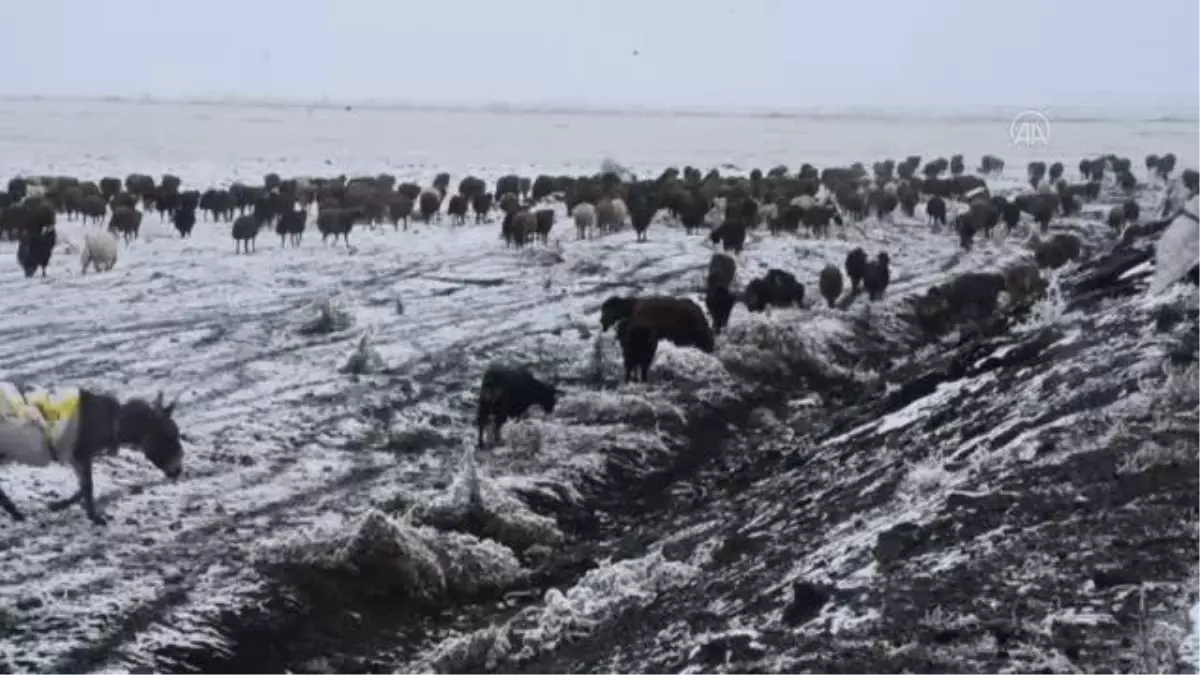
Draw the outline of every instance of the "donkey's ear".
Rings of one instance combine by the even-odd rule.
[[[177,401],[172,401],[171,403],[161,408],[162,413],[164,417],[171,417],[173,412],[176,407]]]
[[[164,404],[163,392],[160,390],[157,395],[153,404],[156,409],[162,409]]]

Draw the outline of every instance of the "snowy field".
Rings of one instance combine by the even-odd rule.
[[[49,514],[39,505],[72,492],[75,480],[66,468],[2,467],[0,484],[31,518],[0,525],[0,667],[42,671],[172,668],[171,655],[198,645],[228,649],[212,627],[222,612],[237,611],[266,585],[261,566],[302,550],[313,557],[373,523],[417,539],[426,559],[458,555],[477,577],[512,580],[525,575],[530,546],[556,547],[568,535],[525,505],[529,494],[576,505],[599,493],[620,500],[610,472],[614,460],[641,476],[674,462],[684,426],[697,408],[754,388],[734,373],[772,367],[763,332],[789,320],[809,355],[852,380],[866,375],[827,348],[866,316],[891,317],[904,297],[966,271],[993,270],[1026,254],[1017,238],[980,241],[965,255],[950,235],[932,233],[923,220],[868,221],[828,240],[752,234],[738,267],[741,284],[770,266],[789,270],[808,287],[809,308],[766,318],[737,309],[715,357],[662,347],[651,385],[617,385],[619,352],[610,335],[599,341],[598,305],[611,293],[660,292],[701,298],[702,273],[713,250],[706,239],[658,222],[641,245],[629,231],[579,243],[560,206],[550,245],[506,251],[496,221],[484,226],[417,225],[403,232],[355,227],[349,248],[322,245],[312,226],[300,249],[283,249],[268,231],[253,255],[235,256],[227,225],[202,221],[187,241],[151,213],[111,274],[81,276],[72,245],[86,226],[60,220],[59,241],[47,278],[25,279],[15,261],[15,243],[0,243],[0,377],[97,387],[128,395],[177,395],[187,454],[184,479],[168,484],[148,462],[130,451],[97,466],[97,492],[110,525],[92,527],[78,509]],[[963,153],[972,168],[984,152],[1004,157],[1009,169],[988,184],[1000,192],[1019,188],[1028,159],[1063,160],[1071,177],[1079,158],[1106,151],[1131,156],[1140,178],[1145,154],[1175,152],[1181,168],[1196,167],[1199,136],[1194,122],[1054,121],[1047,148],[1011,147],[1007,119],[913,121],[520,115],[44,102],[0,105],[0,175],[65,174],[91,179],[134,172],[179,175],[187,189],[254,181],[271,170],[286,176],[388,173],[426,185],[439,171],[493,180],[504,173],[592,173],[609,156],[644,174],[687,163],[737,173],[784,163],[791,167]],[[564,591],[550,591],[521,631],[526,646],[556,644],[561,635],[696,577],[704,556],[672,561],[643,549],[642,556],[601,564]],[[566,391],[554,416],[510,425],[507,444],[472,455],[475,390],[484,367],[493,360],[529,364]],[[858,246],[891,254],[893,281],[883,304],[830,311],[813,302],[818,271]],[[522,532],[520,547],[436,530],[437,514],[477,501]],[[326,297],[353,319],[343,330],[312,337],[299,330]],[[359,376],[340,372],[364,335],[383,361],[380,373]],[[401,522],[378,514],[396,501],[415,506]],[[430,668],[437,655],[411,654],[412,668]],[[458,584],[443,564],[440,585]],[[651,416],[650,431],[627,418]]]

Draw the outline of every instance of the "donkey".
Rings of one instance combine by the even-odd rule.
[[[139,447],[149,460],[173,481],[182,474],[183,452],[179,430],[172,416],[176,402],[164,405],[161,391],[153,403],[135,397],[123,403],[113,396],[80,388],[72,388],[51,392],[35,391],[26,392],[10,383],[0,383],[0,462],[8,460],[34,466],[45,466],[56,463],[72,466],[76,474],[79,488],[72,496],[51,502],[49,510],[60,511],[80,502],[88,518],[97,525],[105,525],[106,519],[95,506],[92,463],[104,453],[115,455],[119,447],[126,444]],[[25,516],[0,487],[0,506],[18,521],[24,520]]]

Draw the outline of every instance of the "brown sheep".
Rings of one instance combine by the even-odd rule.
[[[505,240],[508,247],[523,248],[537,233],[537,218],[533,213],[527,210],[522,210],[507,215],[502,223],[502,236]]]
[[[835,265],[826,265],[819,275],[819,289],[822,295],[827,301],[830,308],[833,308],[837,299],[842,293],[844,284],[841,270]]]
[[[1003,273],[1005,285],[1005,289],[1008,293],[1010,298],[1010,305],[1015,306],[1020,305],[1028,301],[1040,298],[1046,290],[1046,285],[1040,274],[1039,268],[1035,264],[1025,263],[1019,263],[1006,268]]]
[[[485,222],[492,206],[493,198],[492,194],[487,192],[483,192],[475,195],[472,199],[472,208],[475,214],[475,221],[477,224]]]
[[[603,332],[621,321],[627,321],[629,328],[652,330],[656,339],[666,339],[681,347],[693,346],[706,353],[712,353],[715,349],[715,337],[703,309],[690,299],[661,296],[632,297],[611,296],[601,305],[601,326]]]
[[[1032,242],[1034,248],[1035,260],[1039,268],[1058,269],[1070,261],[1077,260],[1081,253],[1081,243],[1077,236],[1066,234],[1056,234],[1047,241],[1040,241],[1036,239]]]
[[[407,230],[414,205],[414,200],[410,197],[402,193],[397,192],[390,195],[390,200],[388,206],[388,216],[395,229],[399,229],[399,223],[402,219],[404,223],[404,229]]]
[[[548,238],[555,221],[555,213],[553,209],[546,208],[537,210],[534,214],[536,222],[536,234],[538,239],[544,244],[548,244]]]

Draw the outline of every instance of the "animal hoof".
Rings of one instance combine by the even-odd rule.
[[[88,516],[91,521],[96,525],[102,526],[107,525],[107,521],[106,517],[98,513],[93,513]]]

